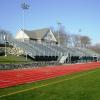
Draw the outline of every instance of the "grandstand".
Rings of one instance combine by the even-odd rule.
[[[60,63],[76,63],[84,59],[84,60],[88,61],[92,61],[94,60],[96,61],[100,59],[100,55],[89,49],[85,48],[68,47],[67,47],[64,45],[59,45],[57,40],[52,31],[48,28],[44,28],[44,29],[35,30],[31,31],[27,30],[21,30],[17,33],[15,38],[11,39],[3,40],[4,42],[9,43],[12,47],[13,45],[14,50],[12,48],[12,50],[18,52],[15,54],[20,54],[20,55],[22,54],[30,56],[34,61],[54,61]],[[13,52],[10,53],[14,54]],[[1,39],[0,41],[2,41]]]

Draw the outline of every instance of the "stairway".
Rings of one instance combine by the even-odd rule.
[[[62,63],[66,63],[65,62],[68,57],[68,55],[65,55],[61,56],[61,57],[59,61],[59,63],[64,64]]]

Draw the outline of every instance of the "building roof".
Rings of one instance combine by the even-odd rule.
[[[43,39],[43,37],[51,30],[48,28],[42,28],[44,29],[33,30],[31,31],[27,30],[23,30],[25,34],[27,34],[30,38],[37,39]]]

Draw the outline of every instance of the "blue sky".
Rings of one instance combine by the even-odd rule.
[[[100,44],[99,36],[100,38],[100,0],[0,0],[0,28],[8,30],[14,34],[16,34],[16,32],[22,28],[22,10],[20,6],[23,1],[27,2],[30,6],[30,9],[26,11],[25,12],[25,28],[29,30],[53,26],[53,27],[57,28],[57,21],[60,21],[65,27],[66,31],[76,34],[80,28],[82,30],[80,34],[90,36],[90,39],[91,37],[93,43],[97,43],[98,41]]]

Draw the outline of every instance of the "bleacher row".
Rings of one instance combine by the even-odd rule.
[[[25,41],[27,40],[22,41],[13,39],[14,40],[11,40],[7,41],[11,44],[9,45],[12,45],[17,48],[19,48],[23,50],[25,55],[27,55],[33,58],[34,59],[40,61],[38,60],[43,61],[41,60],[46,61],[44,60],[49,61],[47,60],[51,61],[55,61],[59,60],[60,61],[61,59],[64,60],[66,61],[66,58],[68,62],[68,59],[70,59],[70,60],[74,58],[75,57],[74,61],[78,56],[78,58],[82,57],[89,57],[87,58],[92,57],[100,57],[100,55],[96,53],[95,52],[85,48],[74,48],[68,47],[61,45],[54,44],[48,43],[41,43],[30,40],[31,41]],[[76,59],[78,60],[80,59]],[[63,59],[62,58],[63,56]]]

